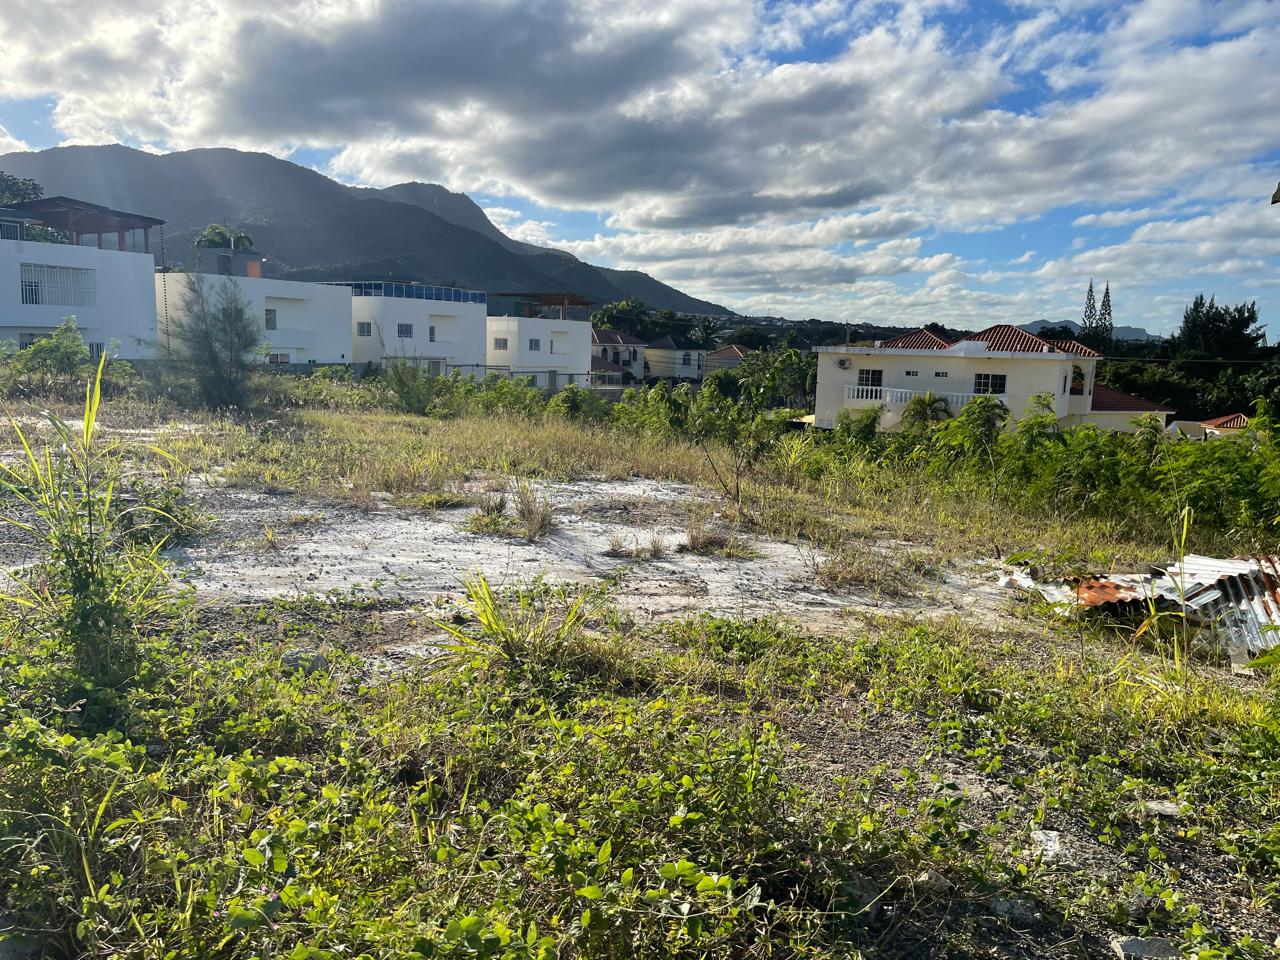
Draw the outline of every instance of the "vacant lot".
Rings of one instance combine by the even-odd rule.
[[[1018,551],[1118,567],[1160,554],[1161,544],[1132,542],[1103,524],[1012,514],[971,491],[870,476],[833,494],[768,471],[751,474],[742,503],[725,498],[708,464],[716,451],[564,423],[477,418],[443,421],[378,414],[305,414],[272,424],[130,422],[127,438],[166,447],[183,467],[139,453],[139,469],[165,469],[181,491],[181,544],[165,548],[178,592],[143,636],[147,665],[121,694],[84,687],[33,636],[25,613],[12,610],[3,630],[1,920],[50,956],[599,956],[1106,957],[1119,936],[1199,957],[1279,955],[1280,785],[1275,692],[1267,677],[1239,678],[1205,660],[1188,663],[1102,623],[1066,624],[996,586],[1002,556]],[[35,543],[19,530],[4,545],[11,566],[36,557]]]

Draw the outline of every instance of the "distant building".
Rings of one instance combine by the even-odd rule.
[[[655,378],[700,380],[704,377],[707,367],[707,352],[705,348],[697,345],[687,339],[670,336],[666,336],[647,345],[646,352],[648,360],[648,377]]]
[[[570,384],[589,386],[591,374],[591,330],[588,322],[545,317],[489,316],[486,320],[487,334],[487,372],[531,379],[534,385],[549,390],[555,390]]]
[[[479,291],[410,282],[371,281],[342,284],[351,290],[350,336],[352,341],[351,355],[355,363],[381,365],[393,359],[403,359],[420,366],[432,375],[443,375],[458,370],[465,375],[483,377],[488,367],[486,343],[486,293]]]
[[[1025,415],[1033,397],[1045,393],[1060,424],[1094,423],[1115,430],[1130,430],[1132,419],[1142,413],[1153,413],[1164,423],[1173,410],[1095,383],[1097,352],[1072,340],[1046,340],[1011,325],[998,325],[966,336],[953,343],[923,328],[872,346],[821,346],[813,348],[819,357],[815,425],[831,428],[840,409],[858,410],[883,406],[882,427],[894,430],[911,398],[927,393],[947,401],[953,414],[975,397],[990,395],[1003,401],[1015,419]]]
[[[1242,413],[1234,413],[1202,421],[1200,423],[1206,437],[1219,437],[1237,434],[1247,429],[1249,425],[1249,417]]]
[[[741,345],[731,344],[708,352],[706,356],[707,370],[736,368],[751,351]]]
[[[617,367],[622,382],[643,381],[647,376],[646,345],[644,341],[624,332],[592,327],[592,345],[593,359],[599,359]]]
[[[151,250],[151,230],[165,223],[157,218],[121,211],[63,196],[21,202],[0,210],[0,339],[15,341],[20,348],[52,332],[67,317],[73,315],[93,357],[102,354],[114,340],[118,342],[118,356],[129,359],[151,358],[156,353],[157,333],[153,286],[155,263]],[[62,232],[71,243],[47,242],[47,233],[41,227]]]

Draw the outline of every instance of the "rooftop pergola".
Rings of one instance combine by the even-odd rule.
[[[67,232],[75,244],[80,244],[85,236],[97,236],[97,246],[101,249],[103,234],[117,233],[118,250],[126,250],[127,235],[136,229],[143,232],[143,252],[150,253],[150,229],[165,224],[164,220],[139,214],[115,210],[104,206],[63,196],[55,196],[10,204],[11,209],[46,226]]]
[[[489,297],[508,297],[535,303],[545,307],[561,307],[561,319],[568,319],[568,310],[570,306],[588,307],[597,302],[586,297],[571,292],[555,291],[511,291],[491,293]]]

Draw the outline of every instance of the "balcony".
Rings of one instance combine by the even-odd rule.
[[[952,411],[957,411],[969,402],[979,396],[993,396],[1003,401],[1006,394],[986,394],[928,391],[876,386],[862,386],[850,384],[846,386],[846,401],[884,403],[889,409],[903,407],[914,397],[930,393],[936,399],[945,399]]]

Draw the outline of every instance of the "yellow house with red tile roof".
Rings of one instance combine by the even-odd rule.
[[[1015,420],[1026,414],[1034,396],[1048,395],[1053,412],[1063,425],[1092,422],[1110,429],[1132,429],[1130,421],[1140,413],[1151,412],[1164,419],[1173,411],[1095,384],[1097,351],[1075,341],[1046,340],[1012,325],[996,325],[951,342],[924,328],[871,346],[843,345],[814,347],[819,362],[814,424],[831,428],[840,409],[856,411],[882,406],[881,428],[894,430],[911,398],[927,393],[945,399],[953,414],[978,395],[998,396]]]

